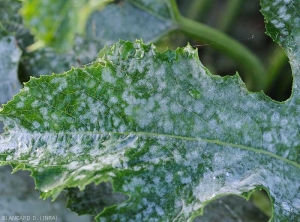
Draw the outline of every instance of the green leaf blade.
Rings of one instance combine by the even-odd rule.
[[[45,76],[29,81],[20,94],[1,111],[0,116],[10,129],[1,139],[2,164],[12,164],[19,168],[25,168],[32,171],[43,197],[56,197],[62,190],[77,187],[83,189],[91,183],[111,182],[115,192],[130,196],[127,201],[107,208],[97,216],[101,221],[104,217],[109,221],[127,220],[148,221],[156,218],[165,221],[192,219],[206,202],[221,195],[232,194],[242,195],[258,187],[264,187],[269,193],[274,203],[274,212],[273,221],[296,220],[299,216],[299,186],[300,182],[298,137],[298,123],[291,113],[296,113],[297,107],[289,101],[283,103],[273,102],[262,93],[249,93],[238,76],[222,78],[209,74],[199,61],[195,50],[190,47],[162,53],[156,52],[154,45],[145,45],[138,41],[132,43],[122,41],[111,47],[97,63],[59,75]],[[89,207],[97,209],[97,205]]]

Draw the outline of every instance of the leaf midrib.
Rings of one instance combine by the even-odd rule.
[[[175,135],[169,134],[163,134],[147,132],[112,132],[94,132],[90,131],[82,132],[50,132],[38,133],[40,132],[27,133],[23,132],[21,133],[17,131],[10,131],[13,133],[18,134],[39,135],[47,135],[51,134],[56,135],[63,134],[73,135],[80,134],[107,134],[124,135],[128,135],[133,134],[138,136],[139,135],[144,135],[154,137],[167,137],[172,138],[189,141],[198,141],[224,146],[228,146],[237,148],[254,152],[259,154],[263,154],[289,164],[295,167],[300,169],[300,164],[291,160],[284,158],[283,157],[273,153],[265,150],[243,145],[216,140],[199,138],[182,136]]]

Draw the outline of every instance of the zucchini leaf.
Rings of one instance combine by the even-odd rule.
[[[217,196],[227,194],[245,194],[256,188],[263,187],[269,192],[274,208],[273,221],[281,221],[299,218],[299,137],[297,115],[298,105],[291,100],[281,103],[272,101],[263,94],[248,92],[238,76],[224,77],[212,76],[200,63],[196,51],[189,46],[172,51],[156,52],[154,45],[144,45],[141,41],[131,42],[121,41],[111,47],[101,59],[93,65],[71,70],[64,74],[43,77],[29,81],[24,88],[0,113],[2,119],[9,130],[2,135],[1,144],[1,165],[10,164],[16,169],[26,169],[32,171],[38,189],[42,190],[42,197],[56,197],[62,190],[79,187],[82,191],[90,183],[111,182],[115,193],[121,193],[128,196],[128,201],[105,208],[103,212],[98,212],[97,218],[105,218],[109,221],[124,220],[148,221],[157,218],[164,221],[189,219],[197,215],[204,204]],[[90,203],[89,208],[98,208],[98,204]]]
[[[173,51],[157,52],[154,45],[146,45],[139,41],[131,42],[121,41],[106,50],[104,55],[93,64],[82,68],[75,68],[63,74],[33,78],[26,84],[24,88],[13,100],[3,107],[0,116],[7,129],[0,137],[0,165],[13,165],[14,170],[25,169],[31,171],[43,198],[51,197],[55,199],[63,189],[69,191],[69,206],[80,213],[91,213],[98,221],[178,221],[191,220],[202,213],[203,206],[217,197],[230,194],[246,196],[255,189],[263,188],[269,193],[273,206],[273,215],[270,221],[297,221],[300,217],[300,166],[299,115],[300,103],[299,86],[299,30],[297,22],[296,28],[286,28],[291,33],[288,37],[277,40],[273,30],[268,33],[284,47],[290,60],[294,78],[292,98],[282,103],[273,101],[262,93],[249,93],[238,75],[231,77],[212,76],[200,62],[196,51],[190,46]],[[281,7],[297,11],[286,20],[285,27],[293,27],[295,21],[299,21],[296,1],[281,0],[279,4],[272,4],[272,14],[265,17],[268,23],[272,23],[275,18],[280,18]],[[270,1],[262,1],[264,14],[270,10],[265,5]],[[277,31],[284,36],[285,29],[281,28]],[[107,201],[107,196],[111,197],[111,201]]]

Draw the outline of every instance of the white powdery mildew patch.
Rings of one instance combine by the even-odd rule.
[[[57,114],[53,113],[52,112],[51,117],[53,120],[58,120],[59,118]]]
[[[274,1],[273,1],[272,5],[275,6],[276,6],[282,1],[280,0],[276,0]]]
[[[278,11],[278,13],[280,16],[286,14],[287,10],[286,5],[285,7],[284,5],[280,7]]]
[[[46,99],[49,101],[50,101],[54,98],[50,95],[46,95]]]
[[[76,176],[75,176],[73,180],[75,181],[82,180],[87,176],[85,175],[78,175]]]
[[[67,166],[69,170],[75,170],[76,169],[81,165],[80,162],[76,161],[72,161],[72,162],[67,165],[69,166]]]
[[[101,141],[102,135],[90,135],[89,137],[86,135],[78,135],[74,134],[71,139],[66,137],[60,138],[52,138],[48,143],[48,147],[52,148],[48,151],[54,154],[60,155],[60,153],[73,153],[75,156],[72,158],[76,158],[76,156],[80,156],[83,152],[90,154],[91,158],[93,159],[91,163],[86,160],[85,162],[79,161],[73,161],[67,165],[69,170],[73,171],[78,169],[79,171],[86,170],[99,170],[105,167],[124,168],[124,169],[128,168],[127,164],[128,158],[124,154],[126,149],[134,147],[137,137],[129,136],[121,140],[116,140],[102,142],[102,148],[97,148],[99,145],[97,141]],[[94,143],[89,146],[83,142],[87,140],[94,141]],[[89,150],[90,146],[96,146],[94,148]]]
[[[98,163],[96,163],[86,164],[82,166],[82,163],[80,163],[80,165],[78,169],[79,173],[81,171],[93,171],[101,169],[101,165],[100,167]]]
[[[24,102],[19,102],[16,104],[16,108],[23,108],[24,106]]]
[[[112,75],[114,75],[112,71],[108,68],[106,67],[102,69],[102,80],[109,83],[114,84],[115,84],[117,79]]]
[[[200,203],[203,203],[212,199],[216,196],[220,194],[229,193],[227,194],[233,193],[238,194],[242,193],[240,190],[235,187],[234,182],[236,181],[239,185],[239,179],[240,179],[239,175],[236,175],[237,180],[233,181],[230,181],[231,185],[227,187],[224,183],[224,181],[221,181],[215,178],[219,175],[214,172],[209,172],[204,174],[200,181],[200,183],[196,186],[195,186],[193,190],[193,194],[196,200],[200,201]],[[218,173],[222,176],[221,172]],[[243,184],[246,186],[247,188],[247,184]],[[252,188],[254,188],[253,185]],[[193,209],[196,210],[198,209]]]
[[[33,121],[32,124],[36,129],[39,129],[41,125],[39,122],[35,121]]]
[[[142,188],[146,186],[147,186],[147,184],[142,178],[134,177],[129,181],[126,181],[122,187],[122,188],[125,192],[129,192],[134,193],[137,188]]]
[[[181,164],[183,160],[181,155],[178,150],[174,150],[173,153],[173,157],[175,161],[177,164]]]
[[[48,112],[48,108],[44,107],[41,107],[39,110],[44,119],[49,119]]]
[[[40,104],[41,103],[37,100],[36,99],[33,103],[32,101],[31,107],[34,108],[38,107]]]
[[[184,52],[187,52],[188,54],[195,55],[197,52],[192,46],[188,44],[184,49]]]
[[[125,163],[129,160],[126,156],[125,158],[124,155],[125,152],[119,152],[121,153],[111,154],[104,156],[103,157],[98,159],[100,165],[104,165],[113,167],[114,168],[127,168],[127,164]]]
[[[186,177],[181,177],[180,180],[182,184],[189,184],[193,181],[192,180],[190,176]]]
[[[271,22],[275,27],[280,29],[285,27],[285,24],[278,20],[271,20]]]
[[[180,104],[176,103],[172,103],[170,107],[170,109],[171,113],[177,115],[175,114],[179,114],[183,112],[183,108]]]
[[[53,78],[50,83],[55,85],[56,87],[56,92],[60,92],[64,89],[67,88],[68,84],[66,78],[64,77],[56,77],[58,78]]]
[[[169,173],[168,172],[165,176],[165,180],[168,184],[169,183],[173,181],[173,174]]]
[[[155,208],[156,212],[159,216],[163,216],[165,214],[164,211],[160,206],[156,205]]]
[[[118,103],[118,98],[116,96],[112,96],[112,98],[111,96],[109,101],[111,102],[109,103],[116,104]]]
[[[72,153],[77,155],[83,152],[82,145],[83,144],[76,144],[78,145],[73,145],[70,149],[69,151]]]

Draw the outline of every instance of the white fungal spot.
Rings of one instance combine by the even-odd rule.
[[[102,71],[102,77],[103,81],[113,84],[117,83],[116,82],[116,79],[113,75],[112,71],[110,69],[106,68],[105,67]]]
[[[85,175],[76,175],[78,176],[74,177],[74,181],[81,180],[85,178],[87,176]]]
[[[41,107],[39,110],[43,117],[44,118],[46,118],[48,115],[48,109],[45,107]]]
[[[39,122],[35,121],[33,121],[32,124],[35,128],[39,128],[41,126]]]
[[[32,101],[31,107],[34,108],[38,107],[39,103],[38,99],[37,101],[36,99],[33,103]]]
[[[53,114],[52,112],[51,117],[53,120],[58,120],[58,116],[54,113]]]
[[[164,211],[163,210],[160,206],[156,205],[155,209],[158,215],[160,216],[164,215]]]
[[[167,173],[165,177],[165,181],[169,183],[173,181],[173,174],[169,173]]]
[[[19,102],[16,104],[16,108],[23,108],[24,107],[24,103],[23,102]]]
[[[118,101],[117,97],[113,96],[110,98],[110,102],[114,104],[118,103]]]

